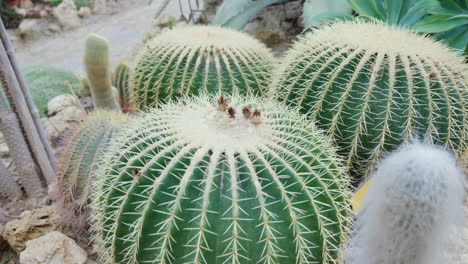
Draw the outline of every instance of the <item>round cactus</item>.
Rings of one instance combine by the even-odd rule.
[[[51,190],[53,198],[57,200],[61,215],[65,223],[80,230],[84,227],[88,216],[88,211],[86,207],[89,201],[92,181],[94,181],[93,176],[104,154],[108,149],[111,140],[119,131],[127,121],[127,116],[123,114],[103,110],[99,110],[90,114],[84,122],[76,129],[69,134],[65,141],[65,146],[61,153],[59,161],[59,168],[56,174],[56,181]]]
[[[361,175],[368,175],[368,170],[385,152],[393,150],[409,139],[415,136],[426,137],[432,142],[460,152],[467,147],[467,96],[466,67],[462,64],[463,60],[441,43],[407,30],[382,24],[355,21],[353,22],[338,22],[303,36],[291,49],[284,62],[275,74],[271,90],[273,96],[290,105],[300,107],[301,111],[308,114],[322,129],[327,130],[340,147],[340,153],[347,157],[347,163],[352,170]]]
[[[274,59],[270,51],[260,42],[245,34],[230,29],[211,26],[190,26],[168,31],[151,40],[141,52],[136,60],[130,81],[131,97],[134,108],[144,109],[178,96],[190,94],[196,95],[203,92],[214,93],[222,92],[227,93],[237,92],[241,94],[264,94],[269,83]]]
[[[349,203],[348,180],[328,140],[310,123],[293,110],[277,102],[237,96],[228,99],[203,96],[178,103],[172,102],[151,111],[138,119],[115,140],[99,171],[93,206],[95,219],[93,227],[97,233],[97,243],[101,257],[100,263],[333,263],[338,258],[338,248],[347,236]]]

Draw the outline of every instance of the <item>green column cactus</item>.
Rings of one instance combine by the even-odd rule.
[[[461,168],[457,168],[456,161],[450,153],[442,149],[419,143],[413,143],[393,153],[380,162],[373,177],[362,208],[357,218],[356,229],[347,251],[349,255],[345,263],[354,264],[431,264],[448,263],[444,256],[454,235],[462,233],[463,224],[464,196],[464,177]]]
[[[52,197],[57,201],[59,211],[65,224],[67,224],[79,230],[83,230],[86,225],[86,221],[89,214],[87,206],[90,198],[91,186],[94,180],[94,174],[101,161],[102,157],[108,149],[112,139],[127,122],[127,115],[105,110],[98,110],[89,114],[85,120],[73,131],[69,134],[65,140],[64,147],[60,154],[59,163],[59,167],[56,174],[56,182],[52,185],[51,192]]]
[[[109,45],[106,39],[96,34],[91,34],[86,38],[84,61],[87,77],[91,90],[91,94],[96,107],[102,109],[107,109],[120,110],[120,106],[117,99],[118,95],[116,91],[112,86],[109,62]]]
[[[462,151],[467,148],[467,94],[466,69],[461,58],[444,45],[433,40],[404,29],[383,24],[358,21],[352,22],[338,22],[303,36],[291,49],[276,73],[271,88],[271,95],[290,105],[298,107],[318,124],[320,128],[327,130],[340,147],[339,153],[347,157],[347,163],[357,175],[368,175],[368,169],[388,151],[394,150],[403,142],[415,136],[426,137],[433,143],[442,145],[456,151]]]
[[[99,263],[271,263],[335,263],[340,245],[347,237],[349,208],[348,179],[327,138],[294,110],[274,101],[236,96],[226,99],[204,96],[184,101],[172,102],[151,111],[133,123],[114,142],[98,172],[93,205],[95,209],[93,229],[97,232],[97,244],[101,258]]]
[[[130,83],[132,103],[135,108],[142,109],[155,106],[160,102],[183,95],[191,94],[196,95],[204,92],[215,93],[221,92],[225,93],[256,94],[264,94],[270,81],[270,77],[274,59],[270,51],[260,42],[246,34],[230,29],[212,26],[192,26],[173,29],[161,34],[149,42],[141,52],[136,60]]]
[[[122,61],[116,66],[112,75],[112,82],[113,86],[117,89],[118,92],[120,105],[124,108],[128,108],[129,106],[130,95],[129,94],[129,81],[130,71],[129,62],[125,61]]]

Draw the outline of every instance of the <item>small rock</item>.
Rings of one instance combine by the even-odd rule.
[[[50,23],[52,24],[49,24],[47,30],[52,33],[56,33],[61,31],[61,29],[60,25],[54,23]]]
[[[284,4],[285,16],[286,19],[291,20],[297,19],[302,16],[303,9],[303,5],[302,1],[298,0],[300,1],[289,1]]]
[[[99,15],[106,14],[107,12],[107,0],[94,0],[93,2],[92,9],[93,13]]]
[[[30,0],[21,0],[20,5],[21,8],[30,9],[34,8],[34,3]]]
[[[66,94],[62,94],[64,95],[60,95],[53,98],[48,102],[47,107],[48,113],[47,111],[48,116],[52,116],[64,110],[69,107],[73,107],[78,106],[78,103],[73,96]]]
[[[73,0],[64,0],[63,2],[53,9],[53,13],[57,20],[64,30],[67,30],[72,29],[78,27],[80,23],[76,6]]]
[[[45,263],[50,264],[84,264],[87,259],[87,252],[77,245],[75,241],[68,237],[57,231],[54,231],[33,240],[28,241],[25,250],[20,255],[20,264],[41,264]]]
[[[19,216],[22,218],[31,213],[31,211],[29,210],[24,210],[24,212],[23,210]]]
[[[0,158],[8,158],[10,156],[9,149],[7,143],[3,142],[0,142]]]
[[[84,117],[86,114],[85,110],[80,106],[78,101],[73,97],[69,95],[60,95],[53,98],[48,104],[48,112],[49,118],[43,118],[43,124],[47,133],[50,138],[54,138],[61,135],[64,132],[75,127]]]
[[[39,20],[35,19],[25,19],[20,23],[19,28],[19,32],[21,37],[26,40],[33,40],[38,38],[41,36],[42,26],[41,22]]]
[[[50,232],[59,230],[60,226],[60,218],[56,212],[56,208],[53,206],[49,206],[34,210],[21,219],[8,222],[5,227],[4,238],[13,249],[18,253],[22,251],[26,248],[26,242],[30,240],[38,238]],[[50,263],[46,261],[41,263]]]
[[[91,16],[91,9],[89,7],[85,6],[84,6],[79,9],[78,14],[81,18],[87,18]]]
[[[281,23],[278,19],[271,16],[267,16],[260,20],[255,20],[246,25],[244,30],[266,44],[266,45],[271,46],[279,43],[286,40],[286,35],[285,31],[281,28]]]

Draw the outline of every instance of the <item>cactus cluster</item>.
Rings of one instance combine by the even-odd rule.
[[[86,220],[88,217],[88,211],[87,207],[91,193],[91,187],[94,180],[94,173],[100,164],[102,157],[108,149],[112,139],[128,121],[126,115],[104,110],[98,110],[88,115],[84,121],[75,129],[69,134],[65,140],[65,147],[61,150],[59,162],[59,167],[56,174],[56,181],[50,190],[53,197],[58,203],[58,207],[64,223],[81,231],[86,225]]]
[[[404,142],[415,136],[425,137],[433,143],[443,145],[447,148],[460,152],[467,148],[467,106],[468,98],[466,76],[466,68],[461,57],[450,51],[448,47],[429,38],[404,29],[375,22],[352,21],[354,22],[338,22],[314,31],[302,37],[288,52],[286,58],[275,74],[271,90],[272,96],[293,106],[297,106],[322,128],[330,134],[340,147],[340,153],[347,158],[347,163],[357,175],[366,175],[374,163],[380,159],[385,152],[394,150]]]
[[[119,102],[122,107],[123,108],[127,108],[130,106],[129,101],[130,103],[129,86],[129,82],[130,70],[129,63],[126,61],[122,61],[116,66],[112,75],[112,85],[117,89],[119,97]]]
[[[103,109],[119,110],[120,106],[118,102],[118,91],[112,86],[109,62],[109,45],[106,39],[96,34],[91,34],[86,38],[84,61],[87,77],[91,92],[96,108]]]
[[[442,149],[418,143],[413,143],[392,154],[381,162],[378,166],[358,217],[355,233],[350,243],[347,264],[354,264],[428,264],[445,263],[444,256],[450,241],[463,223],[463,208],[464,176],[460,168],[457,168],[455,160],[450,153]]]
[[[226,98],[204,96],[184,101],[172,102],[152,110],[132,122],[113,143],[97,173],[97,182],[94,193],[94,228],[101,258],[99,263],[325,263],[333,263],[337,259],[339,246],[347,236],[349,207],[347,186],[348,180],[333,147],[318,129],[295,111],[277,102],[250,97],[233,96]]]
[[[234,93],[260,95],[265,93],[269,83],[274,60],[272,54],[263,44],[247,35],[230,29],[211,26],[195,26],[172,29],[152,39],[141,52],[135,62],[130,84],[132,105],[136,108],[144,110],[148,107],[153,107],[162,102],[184,95],[195,95],[203,93]]]

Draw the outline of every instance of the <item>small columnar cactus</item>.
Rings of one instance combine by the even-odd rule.
[[[102,157],[108,149],[110,143],[113,138],[127,122],[127,115],[104,110],[99,110],[89,114],[80,126],[69,134],[65,141],[65,146],[61,153],[59,161],[59,168],[56,174],[56,181],[51,190],[53,198],[57,200],[61,215],[65,223],[80,230],[86,225],[86,220],[88,216],[88,210],[86,207],[89,201],[92,183],[94,180],[94,174],[101,161]]]
[[[322,133],[295,111],[277,102],[236,96],[226,99],[203,96],[198,98],[169,103],[151,111],[133,123],[114,142],[97,174],[99,181],[94,192],[95,219],[93,227],[97,234],[97,243],[101,257],[100,263],[279,263],[334,263],[338,254],[338,248],[347,236],[349,203],[346,177],[332,146]]]
[[[149,42],[136,59],[135,66],[131,75],[130,87],[132,103],[135,108],[142,109],[154,106],[169,99],[188,94],[195,95],[203,93],[233,93],[261,95],[265,93],[270,80],[271,71],[273,66],[273,57],[271,53],[262,43],[247,35],[230,29],[212,26],[191,26],[170,30],[158,36]]]
[[[459,228],[463,226],[463,208],[464,176],[451,154],[442,149],[418,143],[414,143],[386,157],[378,166],[368,191],[365,197],[363,207],[358,216],[355,233],[350,243],[348,264],[430,264],[447,263],[444,259],[444,253]]]
[[[450,51],[448,47],[431,39],[404,29],[383,24],[356,21],[352,22],[338,22],[303,36],[290,50],[284,62],[275,74],[271,90],[272,96],[291,105],[298,107],[318,124],[319,128],[326,129],[340,147],[340,154],[346,157],[348,166],[359,175],[367,175],[370,167],[381,158],[383,153],[394,150],[405,141],[415,136],[427,138],[432,142],[457,151],[466,150],[468,140],[466,67],[463,63],[463,59]]]
[[[112,82],[113,86],[117,89],[119,97],[120,105],[124,108],[128,108],[129,106],[129,81],[130,69],[129,64],[127,61],[123,61],[116,66],[112,75]]]
[[[95,34],[91,34],[86,38],[84,61],[87,77],[91,90],[91,94],[95,104],[96,108],[119,110],[120,106],[118,103],[118,95],[116,91],[112,86],[109,62],[109,45],[107,39]]]

